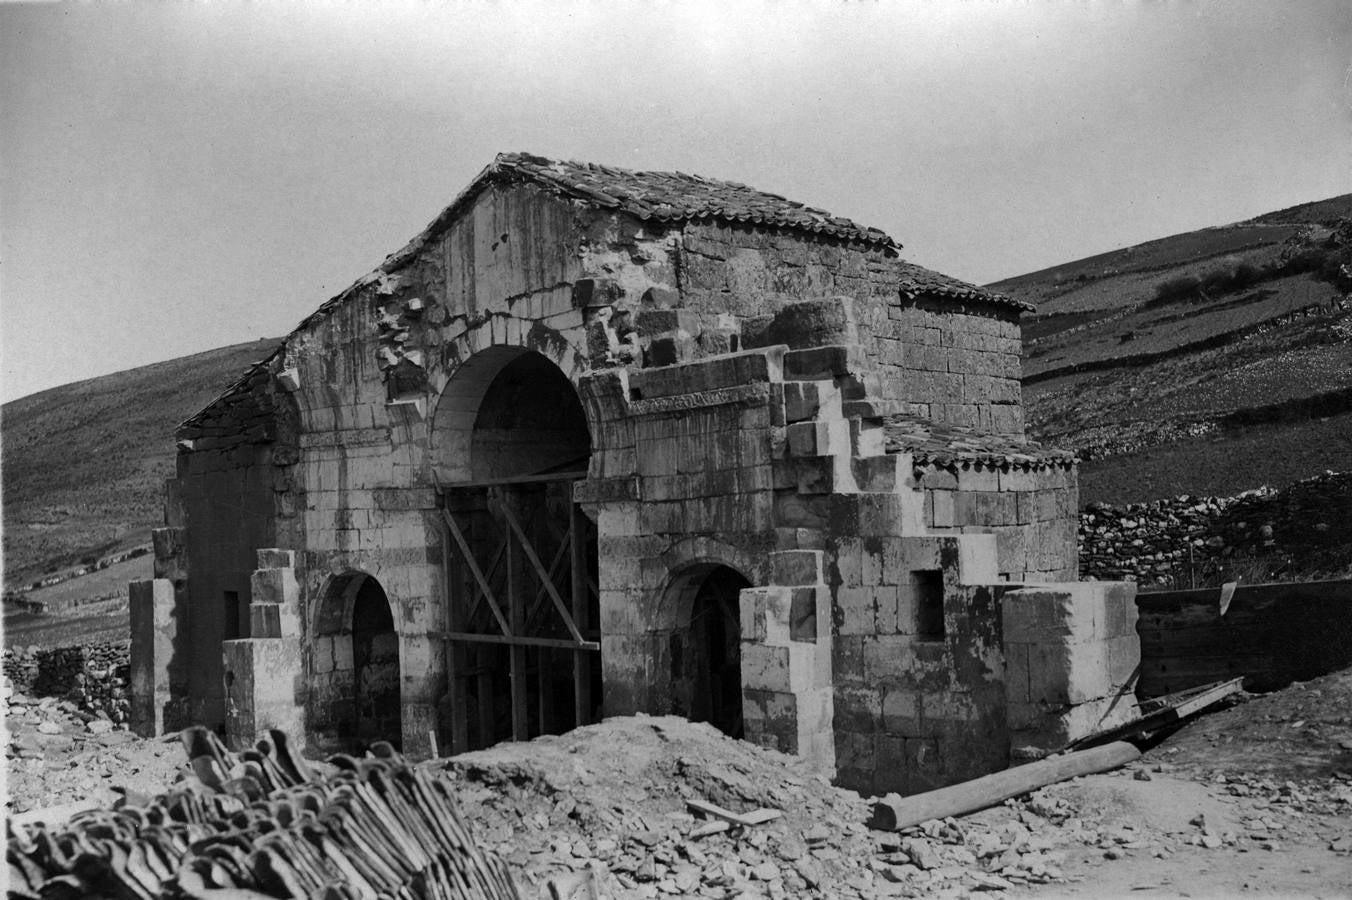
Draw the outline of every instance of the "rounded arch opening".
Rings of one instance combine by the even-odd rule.
[[[708,722],[730,737],[744,737],[741,667],[740,591],[753,586],[750,580],[738,570],[721,562],[697,563],[677,573],[668,587],[666,601],[674,605],[675,626],[670,633],[669,644],[673,711],[696,722]]]
[[[438,403],[433,425],[434,452],[440,480],[445,484],[498,481],[567,472],[585,472],[591,452],[591,436],[586,415],[573,383],[554,362],[541,353],[516,347],[490,347],[473,355],[454,372]]]
[[[353,570],[333,576],[323,592],[314,620],[310,693],[310,715],[312,738],[322,748],[336,750],[362,750],[376,741],[388,741],[397,748],[401,744],[399,640],[390,601],[378,579],[364,572]]]

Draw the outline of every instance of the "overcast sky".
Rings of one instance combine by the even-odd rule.
[[[1352,191],[1352,3],[1342,0],[1151,2],[519,3],[155,3],[0,6],[0,391],[5,401],[59,384],[241,341],[281,335],[419,231],[498,151],[517,150],[637,168],[674,169],[749,183],[886,230],[917,263],[983,283],[1140,241]]]

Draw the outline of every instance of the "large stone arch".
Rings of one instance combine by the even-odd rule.
[[[511,319],[516,328],[499,329],[489,321],[454,338],[443,357],[461,360],[436,376],[436,401],[430,418],[429,443],[431,463],[438,482],[448,484],[530,475],[528,446],[534,444],[542,467],[550,467],[544,460],[553,456],[559,466],[570,462],[550,453],[551,436],[547,435],[558,413],[585,429],[586,457],[595,445],[596,429],[577,392],[577,382],[584,369],[584,360],[565,336],[525,320]],[[519,382],[520,423],[508,422],[513,404],[503,402],[513,379]],[[496,451],[485,430],[494,428],[505,433],[533,416],[532,427],[500,439]],[[486,463],[485,456],[498,453],[509,443],[515,458]],[[480,419],[485,413],[505,418],[497,423]],[[554,441],[556,450],[568,445],[567,439]],[[496,337],[508,338],[507,342],[495,342]]]

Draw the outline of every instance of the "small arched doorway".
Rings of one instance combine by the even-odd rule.
[[[753,584],[736,569],[721,564],[701,564],[685,571],[674,580],[669,591],[677,604],[678,626],[671,634],[670,647],[673,694],[673,711],[697,722],[708,722],[729,736],[740,738],[744,736],[741,673],[740,592]]]
[[[318,607],[313,631],[309,699],[311,741],[322,750],[359,752],[378,740],[401,746],[401,714],[399,640],[389,599],[378,580],[366,573],[350,569],[331,578]]]
[[[356,738],[360,747],[378,741],[387,741],[399,749],[401,741],[399,644],[388,599],[378,582],[367,576],[356,594],[352,616],[352,651],[356,713]]]

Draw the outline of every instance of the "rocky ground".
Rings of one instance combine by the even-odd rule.
[[[670,717],[616,718],[566,734],[425,763],[456,779],[461,808],[482,842],[510,862],[528,896],[549,896],[548,882],[593,881],[605,897],[733,896],[865,898],[899,896],[1352,896],[1352,674],[1350,670],[1239,704],[1196,721],[1127,768],[1050,787],[984,812],[895,834],[869,831],[867,799],[833,787],[797,760],[724,737],[711,728]],[[107,807],[123,793],[155,793],[186,773],[182,749],[172,740],[139,741],[104,720],[84,719],[57,701],[33,702],[14,696],[6,720],[14,735],[9,748],[10,812],[90,800]],[[783,811],[773,822],[725,830],[688,810],[690,799],[705,800],[741,813],[762,808]]]

